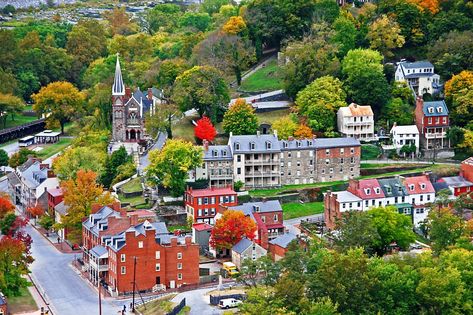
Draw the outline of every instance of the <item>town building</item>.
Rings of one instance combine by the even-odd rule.
[[[47,207],[47,198],[44,198],[45,204],[38,204],[39,199],[50,189],[54,189],[59,187],[59,182],[52,169],[49,164],[43,164],[38,158],[29,158],[24,164],[16,168],[13,172],[9,173],[8,177],[9,191],[11,198],[20,209],[21,211],[25,211],[27,208],[40,205],[46,209]]]
[[[339,108],[337,115],[337,122],[338,130],[342,135],[344,137],[352,137],[361,141],[375,141],[377,138],[374,132],[374,114],[370,105],[363,106],[353,103],[348,106]]]
[[[138,152],[138,143],[146,138],[146,132],[144,122],[146,114],[154,114],[163,100],[163,96],[162,91],[152,88],[148,89],[146,93],[144,93],[138,89],[132,94],[131,89],[126,87],[123,81],[119,59],[117,54],[116,66],[114,80],[112,87],[112,142],[119,144],[115,146],[117,149],[125,143],[128,143],[125,146],[128,151],[133,150]]]
[[[467,180],[471,182],[473,182],[473,157],[470,157],[466,159],[460,164],[460,176],[464,177]]]
[[[292,241],[297,240],[297,236],[294,234],[290,233],[287,233],[280,235],[269,242],[269,248],[268,250],[273,261],[278,261],[285,257],[286,252],[287,253],[289,245]]]
[[[421,96],[425,94],[433,94],[438,92],[441,88],[440,81],[440,76],[434,73],[434,66],[428,61],[424,61],[410,62],[402,60],[397,65],[395,73],[395,81],[402,82],[406,82],[417,96]]]
[[[438,101],[424,102],[422,98],[418,97],[416,101],[416,107],[415,112],[416,124],[419,131],[420,143],[420,147],[424,150],[441,150],[450,148],[450,141],[447,136],[447,131],[449,128],[449,122],[448,109],[444,101]]]
[[[186,284],[194,284],[199,282],[199,246],[191,242],[191,236],[181,237],[174,236],[169,233],[164,222],[150,222],[148,213],[137,213],[129,215],[117,203],[110,206],[94,206],[87,220],[83,221],[83,260],[91,282],[96,285],[102,280],[106,282],[112,296],[132,292],[134,287],[136,291],[156,291],[179,287]],[[132,279],[136,279],[135,286]]]
[[[231,255],[232,261],[240,270],[244,260],[248,259],[255,260],[267,255],[267,250],[262,247],[258,244],[252,241],[247,238],[243,238],[243,239],[232,247]]]
[[[210,185],[220,187],[225,184],[243,182],[245,189],[251,189],[269,187],[278,187],[282,185],[314,183],[320,181],[326,181],[345,180],[359,176],[360,172],[360,166],[361,146],[359,140],[352,138],[320,138],[279,140],[276,133],[265,135],[258,133],[254,135],[244,135],[236,136],[230,135],[228,145],[209,146],[204,143],[204,162],[202,167],[196,170],[196,177],[209,180]]]
[[[54,219],[54,222],[58,224],[62,223],[63,219],[67,214],[67,211],[69,207],[65,205],[63,192],[61,188],[55,188],[47,191],[47,198],[48,202],[47,211],[48,215]],[[56,231],[58,235],[61,239],[66,239],[68,233],[67,229],[60,229]]]
[[[186,213],[188,218],[192,219],[194,223],[199,223],[204,222],[213,225],[214,223],[214,218],[217,212],[219,205],[228,206],[234,206],[238,205],[237,193],[230,187],[211,187],[207,189],[192,189],[191,187],[186,190],[184,197],[184,204]]]
[[[331,229],[335,228],[336,219],[341,217],[342,213],[353,210],[360,211],[365,211],[375,207],[395,206],[400,213],[411,216],[414,226],[418,226],[420,222],[425,221],[429,209],[427,205],[435,201],[435,190],[427,174],[410,177],[399,177],[379,179],[350,180],[349,185],[346,191],[333,192],[329,191],[325,194],[324,201],[325,211],[324,213],[326,226]]]
[[[265,249],[268,249],[268,242],[271,240],[284,233],[285,229],[283,223],[283,210],[279,200],[266,200],[268,201],[243,203],[242,205],[225,207],[221,205],[219,212],[214,220],[218,220],[223,212],[227,210],[231,210],[242,211],[245,215],[250,217],[256,224],[257,228],[255,235],[254,241]]]
[[[195,223],[192,227],[192,242],[199,245],[201,254],[204,254],[209,251],[209,243],[213,226],[209,224],[205,223]]]
[[[416,125],[411,125],[399,126],[395,124],[394,125],[391,130],[391,134],[394,147],[396,150],[397,154],[401,154],[401,150],[403,146],[407,145],[408,146],[414,145],[416,149],[415,156],[417,156],[419,152],[420,143],[419,136],[419,131]]]
[[[443,177],[437,182],[445,183],[450,190],[453,196],[457,197],[463,194],[473,192],[473,157],[470,157],[462,162],[460,165],[460,172],[459,176]]]

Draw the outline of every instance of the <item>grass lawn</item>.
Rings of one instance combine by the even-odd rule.
[[[269,91],[281,89],[283,88],[283,72],[281,68],[277,65],[277,60],[273,59],[264,67],[259,69],[243,81],[239,89],[248,92]]]
[[[187,225],[172,225],[167,227],[169,232],[174,232],[176,230],[182,230],[187,231],[189,230],[189,226]]]
[[[273,111],[267,112],[257,113],[258,121],[259,124],[263,123],[267,123],[271,124],[276,120],[289,115],[290,113],[290,109],[282,109],[280,110]]]
[[[176,296],[176,294],[171,294],[171,295],[164,297],[160,299],[154,300],[138,307],[137,308],[138,311],[143,315],[164,315],[171,311],[175,305],[176,304],[170,301],[170,300]]]
[[[324,211],[324,202],[301,203],[297,202],[282,204],[284,220],[305,216],[323,213]]]
[[[121,187],[122,190],[126,192],[133,192],[142,191],[141,178],[139,177],[132,179]]]
[[[28,288],[22,288],[20,291],[20,295],[15,297],[9,297],[8,300],[8,304],[9,310],[12,314],[16,314],[33,312],[39,309],[38,308],[38,307],[32,296],[29,291]]]
[[[376,160],[381,153],[381,149],[376,146],[369,144],[363,144],[361,148],[361,159],[364,160]]]
[[[42,150],[38,152],[38,157],[45,159],[63,150],[71,144],[72,140],[71,138],[60,138],[60,139],[57,143],[45,145],[39,145],[44,148]]]
[[[122,194],[118,194],[118,196],[119,200],[123,203],[129,203],[132,208],[139,209],[150,209],[152,205],[150,203],[146,203],[146,202],[143,196],[127,197],[129,198],[126,197]]]
[[[5,128],[4,128],[3,123],[2,121],[0,130],[1,130],[17,126],[31,122],[38,119],[37,117],[27,116],[20,115],[16,115],[15,118],[16,119],[12,121],[11,117],[8,117],[7,120]]]
[[[192,142],[190,143],[195,143],[194,131],[194,127],[192,123],[192,120],[198,121],[199,117],[185,117],[183,118],[173,125],[172,129],[173,137],[176,138],[180,138]]]

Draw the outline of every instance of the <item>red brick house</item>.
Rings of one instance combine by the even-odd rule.
[[[269,244],[269,248],[268,250],[273,261],[278,261],[285,257],[286,252],[287,253],[289,245],[291,242],[297,239],[297,235],[290,233],[285,233],[270,241]]]
[[[257,226],[257,229],[254,241],[265,249],[268,249],[268,242],[273,239],[284,233],[285,229],[283,223],[283,211],[280,203],[276,200],[269,200],[271,201],[266,201],[251,203],[245,203],[239,206],[221,207],[219,211],[222,212],[226,210],[234,210],[241,211],[246,215],[251,217],[255,222]],[[216,215],[216,220],[219,218]]]
[[[449,127],[449,122],[448,109],[444,101],[440,101],[424,102],[422,98],[418,97],[416,101],[415,116],[416,122],[419,132],[420,145],[422,149],[427,150],[442,149],[446,149],[450,147],[450,142],[446,134]]]
[[[6,299],[2,293],[0,291],[0,315],[5,315],[9,314],[8,311],[8,307]]]
[[[165,223],[148,221],[153,217],[149,211],[145,212],[141,211],[128,213],[117,203],[110,206],[94,206],[89,217],[83,223],[83,257],[90,281],[97,286],[101,279],[107,283],[110,293],[114,295],[122,294],[133,291],[133,273],[136,256],[136,291],[150,291],[178,287],[184,284],[194,284],[199,282],[199,246],[191,243],[191,237],[175,237],[168,232]]]
[[[438,182],[442,182],[446,184],[452,192],[452,194],[456,197],[463,194],[473,192],[473,157],[470,157],[462,162],[460,166],[460,172],[459,176],[445,177],[441,178]]]
[[[467,180],[471,182],[473,182],[473,157],[469,157],[469,158],[463,161],[460,166],[460,176],[464,177]]]
[[[192,218],[194,223],[203,223],[214,224],[214,218],[220,205],[227,206],[234,206],[238,205],[237,194],[231,187],[224,187],[220,188],[212,187],[207,189],[196,189],[188,188],[184,197],[184,203],[188,218]]]

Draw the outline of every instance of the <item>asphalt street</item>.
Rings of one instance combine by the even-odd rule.
[[[32,250],[32,254],[35,260],[31,266],[32,276],[41,293],[45,293],[46,302],[50,303],[52,310],[55,315],[78,315],[85,314],[89,315],[98,314],[98,293],[87,282],[78,275],[76,271],[72,268],[71,263],[74,258],[75,254],[64,254],[55,249],[37,230],[29,225],[26,229],[33,239]],[[117,314],[121,307],[113,305],[113,300],[110,298],[102,300],[102,314],[106,315],[111,314]]]

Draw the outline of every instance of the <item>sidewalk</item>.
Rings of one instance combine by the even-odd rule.
[[[58,242],[58,234],[54,232],[51,232],[47,233],[45,229],[30,222],[30,225],[34,228],[46,239],[59,251],[62,253],[67,254],[75,253],[77,254],[81,253],[81,249],[75,250],[73,250],[69,245],[69,244],[64,241],[60,242]]]

